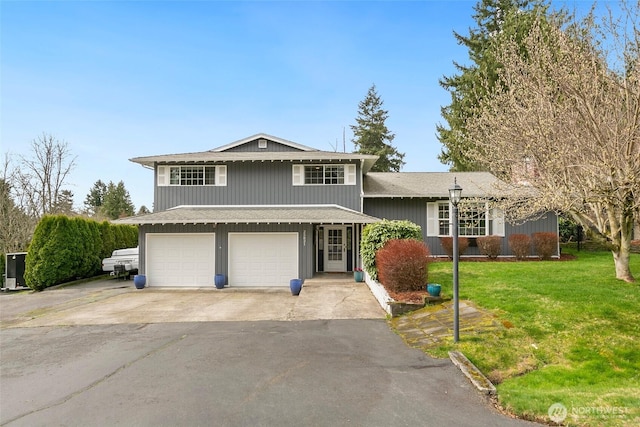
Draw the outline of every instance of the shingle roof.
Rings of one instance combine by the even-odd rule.
[[[113,221],[122,224],[134,224],[138,225],[149,224],[226,224],[230,223],[245,224],[300,224],[315,223],[332,224],[373,223],[380,219],[359,212],[336,205],[307,205],[303,206],[273,205],[271,206],[180,206],[159,212],[121,219]]]
[[[370,172],[364,176],[363,183],[364,198],[414,197],[445,198],[449,197],[448,189],[454,184],[454,177],[463,190],[462,197],[485,197],[496,190],[496,185],[502,182],[489,172],[406,172],[392,173]]]

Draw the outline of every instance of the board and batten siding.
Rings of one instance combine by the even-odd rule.
[[[505,226],[506,236],[502,243],[502,255],[513,255],[508,244],[508,236],[514,234],[525,234],[530,236],[534,233],[541,232],[554,232],[557,236],[559,232],[558,225],[558,216],[553,212],[547,212],[540,218],[533,220],[527,221],[521,224],[512,224],[506,221]],[[559,244],[554,255],[559,257],[560,253]],[[534,255],[533,248],[530,255]]]
[[[422,227],[423,239],[427,244],[432,255],[439,256],[446,255],[438,236],[427,236],[427,203],[434,200],[419,198],[365,198],[363,203],[364,213],[378,218],[392,220],[408,220]],[[515,233],[530,235],[537,232],[549,232],[558,233],[558,222],[556,213],[550,212],[538,219],[525,222],[521,224],[511,224],[505,221],[505,236],[502,242],[502,255],[513,255],[508,244],[508,236]],[[478,247],[469,247],[463,255],[480,255]],[[554,255],[559,255],[559,251]]]
[[[356,163],[356,185],[293,185],[293,165],[304,163],[278,162],[268,162],[235,162],[226,164],[226,186],[158,186],[157,167],[154,188],[154,207],[156,212],[182,205],[273,205],[336,204],[360,212],[360,198],[361,184],[360,165]],[[329,164],[319,162],[312,164]]]
[[[311,278],[315,270],[314,259],[314,242],[313,225],[309,224],[220,224],[216,225],[210,224],[166,224],[164,225],[143,225],[139,227],[139,268],[140,274],[145,274],[146,234],[151,233],[215,233],[216,248],[215,253],[215,259],[216,273],[228,275],[229,260],[228,255],[228,233],[249,232],[255,233],[278,232],[298,232],[299,273],[301,278]]]
[[[256,139],[252,141],[224,150],[224,152],[282,152],[301,151],[300,149],[272,141],[265,138],[259,138],[266,140],[266,148],[260,148],[258,143],[259,139]]]

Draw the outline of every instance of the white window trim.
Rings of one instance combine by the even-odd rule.
[[[440,201],[428,202],[426,211],[427,215],[427,237],[450,237],[452,234],[452,219],[450,214],[449,235],[443,235],[439,234],[439,224],[438,209],[439,205],[448,204],[450,213],[452,210],[452,206],[450,202],[442,200]],[[502,210],[498,208],[489,209],[488,204],[485,204],[485,216],[486,222],[485,231],[486,235],[497,235],[503,237],[505,236],[505,227],[504,214]],[[468,237],[470,238],[481,237],[484,235],[467,235],[459,237]]]
[[[292,186],[331,186],[352,185],[356,185],[357,181],[357,169],[355,164],[343,164],[330,163],[326,164],[298,164],[292,166]],[[305,183],[305,167],[310,166],[317,167],[315,166],[327,167],[344,166],[344,183],[340,184],[328,184],[324,183],[308,184]]]
[[[206,187],[227,186],[227,165],[196,165],[188,164],[186,165],[162,165],[157,167],[157,186],[184,187]],[[182,167],[215,167],[215,184],[188,185],[174,184],[170,184],[170,170],[175,167],[181,168]]]

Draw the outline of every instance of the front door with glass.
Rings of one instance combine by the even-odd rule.
[[[345,231],[345,227],[325,227],[324,252],[325,257],[324,262],[324,270],[329,272],[346,271],[346,256],[347,252]]]

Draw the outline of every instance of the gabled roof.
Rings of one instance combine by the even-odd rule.
[[[263,133],[257,134],[213,149],[208,151],[217,152],[221,152],[247,143],[259,139],[264,139],[268,140],[303,151],[319,151],[311,147],[306,146],[281,138],[273,136]]]
[[[282,139],[262,134],[258,134],[209,151],[188,153],[158,155],[132,158],[128,160],[148,168],[154,168],[155,164],[187,164],[210,163],[253,162],[313,162],[352,161],[362,162],[362,173],[367,173],[379,157],[375,155],[321,151]],[[267,139],[299,149],[295,151],[263,152],[249,152],[225,151],[244,143],[259,139],[261,135]]]
[[[463,190],[462,197],[487,197],[495,192],[497,186],[504,183],[489,172],[400,172],[396,173],[380,172],[370,172],[363,178],[363,190],[365,198],[421,197],[426,198],[449,198],[448,189],[454,184],[454,177]]]
[[[122,224],[150,225],[155,224],[312,224],[316,223],[325,224],[351,224],[355,223],[364,224],[380,221],[379,219],[338,205],[262,205],[258,206],[248,205],[237,205],[233,206],[180,206],[160,212],[125,218],[113,221]]]

